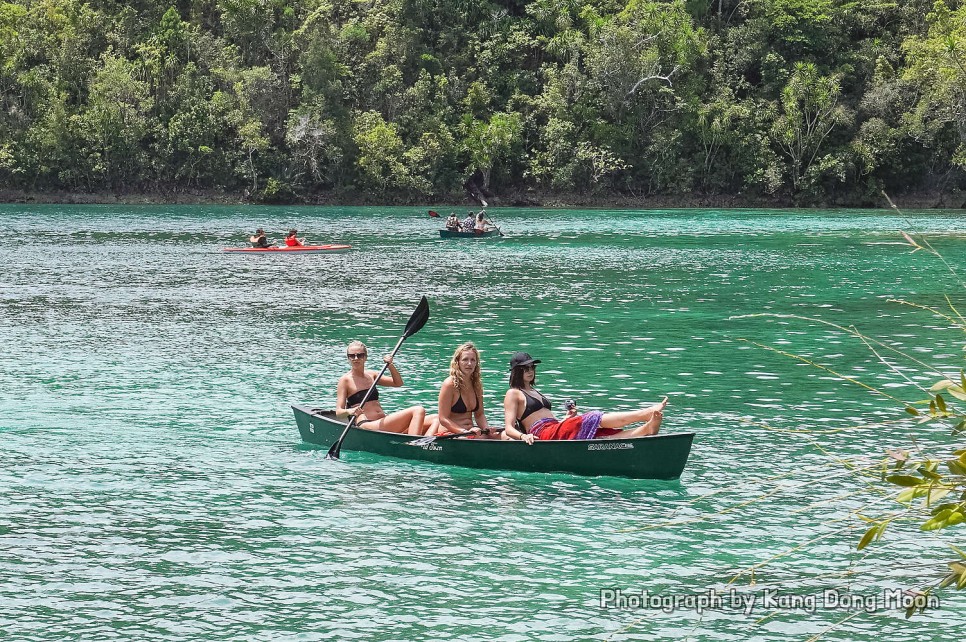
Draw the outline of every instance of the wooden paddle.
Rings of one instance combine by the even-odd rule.
[[[489,222],[498,232],[501,237],[505,237],[505,235],[499,227],[490,219],[488,215],[484,215],[485,220]]]
[[[425,324],[429,317],[429,303],[424,295],[410,318],[402,335],[390,355],[389,361],[393,359],[405,340],[418,332]],[[350,429],[355,425],[357,415],[353,414],[341,435],[328,451],[326,458],[331,459],[339,459],[342,444]],[[380,372],[374,379],[372,384],[366,392],[359,406],[360,409],[369,399],[378,382],[385,373],[389,366],[387,361]]]
[[[406,442],[406,445],[417,446],[423,446],[428,445],[436,441],[456,438],[475,434],[472,430],[456,433],[449,433],[442,435],[434,435],[422,437],[418,439]],[[497,429],[487,429],[480,434],[488,434],[492,432],[497,433],[502,432],[505,428],[501,428]]]

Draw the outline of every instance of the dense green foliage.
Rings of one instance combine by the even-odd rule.
[[[958,2],[815,0],[380,0],[180,0],[173,5],[153,0],[0,0],[0,184],[29,191],[72,190],[226,189],[267,201],[328,194],[423,200],[460,193],[463,180],[477,168],[497,195],[529,190],[628,195],[749,194],[797,202],[878,203],[880,189],[942,191],[963,188],[966,163],[966,10]]]

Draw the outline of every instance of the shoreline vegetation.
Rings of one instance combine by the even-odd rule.
[[[30,192],[0,189],[0,204],[38,204],[92,205],[101,204],[147,205],[261,205],[324,206],[451,207],[455,208],[480,207],[461,194],[428,199],[415,199],[404,196],[394,198],[390,195],[340,194],[317,195],[267,203],[252,201],[245,192],[234,193],[217,190],[163,190],[139,192]],[[570,193],[546,193],[531,191],[490,198],[487,205],[492,208],[601,209],[637,210],[670,209],[782,209],[803,207],[795,202],[784,202],[780,199],[739,195],[660,195],[636,197],[618,194],[592,196]],[[966,191],[951,193],[922,193],[890,196],[898,208],[919,210],[953,210],[966,209]],[[894,209],[884,196],[880,204],[871,206],[867,203],[812,203],[808,207],[814,209],[859,208],[864,209]]]
[[[909,208],[963,208],[966,202],[966,7],[962,0],[859,3],[843,0],[422,0],[133,0],[0,0],[0,202],[216,202],[266,204],[463,204],[470,199],[514,207],[884,207],[883,190]]]

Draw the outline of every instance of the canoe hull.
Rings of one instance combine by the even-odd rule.
[[[354,428],[349,431],[342,445],[342,450],[367,452],[397,458],[473,468],[552,473],[567,473],[589,476],[613,476],[640,479],[677,479],[681,475],[689,455],[694,433],[679,433],[623,439],[540,441],[530,446],[518,441],[453,439],[440,440],[426,446],[413,446],[406,443],[419,437]],[[307,443],[326,448],[332,446],[347,424],[330,412],[293,404],[293,410],[302,440]]]
[[[474,232],[460,232],[442,229],[438,231],[442,239],[454,239],[461,238],[474,239],[487,238],[499,236],[500,232],[497,230],[489,230],[481,234],[478,234]]]
[[[311,246],[304,246],[257,248],[224,248],[223,252],[232,253],[259,254],[307,254],[328,253],[344,251],[350,249],[351,245],[332,244],[327,245]]]

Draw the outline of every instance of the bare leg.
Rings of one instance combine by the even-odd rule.
[[[440,424],[437,413],[431,415],[426,415],[424,421],[423,426],[425,430],[424,435],[429,436],[439,434]]]
[[[407,410],[413,410],[413,416],[407,431],[411,435],[421,435],[426,428],[426,410],[421,406],[414,406]]]
[[[419,435],[422,429],[425,416],[425,409],[420,406],[414,406],[409,408],[391,413],[380,419],[367,422],[364,428],[390,432],[405,433],[415,435]]]
[[[661,402],[648,408],[634,411],[604,413],[601,419],[601,428],[619,429],[634,423],[644,423],[644,425],[637,428],[614,435],[608,438],[621,438],[643,436],[657,434],[663,417],[663,410],[667,404],[668,400],[666,396]]]

